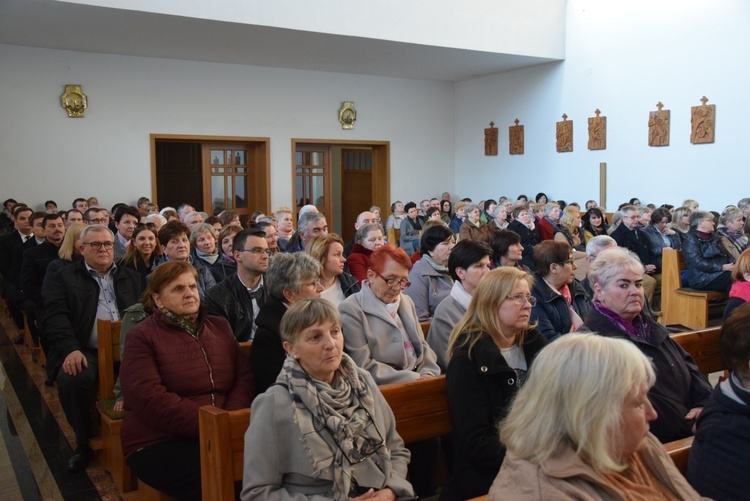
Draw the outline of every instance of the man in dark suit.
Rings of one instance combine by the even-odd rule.
[[[656,265],[656,259],[651,250],[649,244],[648,236],[641,231],[638,227],[640,216],[637,208],[632,205],[625,205],[620,210],[622,218],[621,223],[613,232],[611,236],[617,243],[619,247],[624,247],[633,252],[638,256],[645,268],[644,281],[643,285],[646,296],[650,305],[655,289],[660,279]]]
[[[13,220],[14,230],[10,233],[0,237],[0,275],[2,275],[2,284],[0,288],[2,295],[6,300],[10,312],[18,330],[25,328],[21,308],[16,305],[16,298],[19,292],[13,278],[13,270],[19,268],[21,263],[14,263],[16,252],[26,241],[34,239],[29,219],[33,212],[31,208],[18,204],[14,209],[12,218]]]
[[[82,471],[94,455],[88,441],[92,438],[91,405],[98,377],[97,342],[97,319],[120,320],[122,311],[137,302],[143,290],[143,277],[133,270],[114,265],[114,235],[107,227],[100,225],[90,225],[81,234],[80,251],[84,259],[58,271],[52,278],[45,294],[44,314],[42,318],[42,329],[50,344],[47,368],[48,378],[57,380],[59,399],[67,419],[75,433],[77,446],[68,463],[68,472]]]

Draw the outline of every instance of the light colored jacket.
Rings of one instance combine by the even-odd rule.
[[[300,430],[295,420],[293,404],[288,389],[280,385],[273,385],[265,392],[259,395],[252,404],[250,425],[245,435],[243,486],[241,497],[242,501],[255,500],[304,500],[317,501],[330,500],[332,496],[333,472],[330,468],[324,471],[322,477],[313,476],[313,466],[304,444],[299,438]],[[395,418],[389,406],[369,374],[359,369],[374,400],[373,422],[384,438],[391,455],[390,465],[386,468],[387,478],[384,486],[372,486],[376,488],[390,487],[399,498],[409,498],[414,496],[412,487],[406,479],[410,453],[395,429]],[[321,435],[331,448],[331,454],[338,448],[328,431],[321,431]]]
[[[604,481],[593,468],[583,462],[573,450],[569,450],[538,465],[533,464],[525,460],[514,458],[507,454],[500,471],[490,490],[488,500],[508,501],[519,500],[562,500],[573,499],[583,501],[598,501],[602,500],[623,501],[627,499],[620,491]],[[676,467],[656,437],[649,433],[644,439],[643,445],[640,451],[643,462],[656,479],[672,491],[677,498],[685,501],[707,499],[701,497],[689,484]]]
[[[342,317],[342,329],[344,334],[345,350],[358,366],[370,372],[375,381],[379,385],[417,380],[424,374],[436,376],[440,374],[434,351],[428,346],[424,339],[413,301],[402,293],[398,313],[409,338],[413,344],[417,358],[417,362],[415,368],[406,368],[407,358],[401,333],[395,321],[387,312],[382,303],[372,292],[368,281],[363,281],[361,291],[349,297],[338,306]]]
[[[445,373],[447,369],[449,361],[447,354],[450,334],[454,327],[462,318],[466,312],[466,308],[461,305],[458,300],[449,294],[437,307],[434,314],[427,337],[427,342],[436,354],[438,364]]]
[[[453,281],[444,275],[435,270],[424,257],[414,264],[408,275],[408,280],[412,283],[403,293],[408,296],[413,300],[417,313],[420,322],[425,321],[429,321],[433,316],[438,305],[449,295],[453,285]]]

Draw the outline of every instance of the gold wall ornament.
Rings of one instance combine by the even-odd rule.
[[[569,152],[573,151],[573,121],[567,121],[567,114],[562,114],[563,121],[556,122],[556,136],[557,140],[556,142],[557,152]]]
[[[82,92],[81,85],[70,84],[66,85],[64,94],[61,96],[62,106],[68,113],[68,117],[84,117],[84,111],[87,107],[87,96]]]
[[[701,99],[702,105],[700,106],[691,107],[691,143],[695,144],[714,143],[715,121],[715,105],[707,105],[707,99],[704,95]]]
[[[649,112],[648,131],[648,145],[653,147],[668,146],[670,138],[670,110],[662,110],[664,105],[660,102],[656,103],[657,111],[653,111]]]
[[[353,129],[357,117],[357,113],[354,107],[354,103],[349,101],[343,102],[339,112],[339,120],[342,126],[342,129],[349,130]]]
[[[494,126],[494,122],[492,121],[489,123],[490,127],[484,129],[485,141],[485,156],[494,156],[498,155],[498,129]]]
[[[516,118],[514,122],[516,126],[509,126],[509,154],[514,155],[524,155],[524,125],[519,125],[519,119]]]
[[[606,116],[600,116],[601,111],[598,109],[595,110],[595,117],[588,117],[588,130],[589,134],[588,149],[591,150],[599,150],[606,149]]]

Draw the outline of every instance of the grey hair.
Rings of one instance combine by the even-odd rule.
[[[191,247],[195,247],[199,235],[203,233],[208,233],[213,236],[215,241],[219,238],[214,227],[207,223],[203,222],[194,225],[191,230],[189,238]]]
[[[720,217],[719,222],[722,225],[726,225],[727,222],[734,222],[743,217],[743,212],[738,208],[734,206],[728,206],[724,211]]]
[[[617,247],[616,241],[611,237],[607,235],[598,235],[589,240],[586,245],[586,253],[587,257],[591,258],[592,260],[597,257],[600,252],[606,248]]]
[[[493,209],[491,214],[493,218],[497,217],[497,215],[501,212],[506,212],[505,207],[504,205],[499,204],[498,203],[494,209]]]
[[[156,221],[156,220],[160,221],[162,226],[166,224],[167,222],[166,218],[160,214],[149,214],[146,218],[147,223]]]
[[[561,207],[555,202],[549,202],[544,205],[544,215],[547,216],[556,208],[558,209]]]
[[[629,205],[627,205],[623,206],[619,211],[622,217],[624,217],[630,212],[634,212],[632,211],[638,212],[638,208],[636,206],[627,204]]]
[[[308,279],[318,278],[322,268],[319,262],[309,255],[303,252],[298,252],[294,253],[277,253],[273,257],[265,275],[264,282],[269,294],[278,299],[284,299],[283,291],[287,289],[298,292],[302,281]]]
[[[319,212],[306,212],[300,216],[298,223],[298,228],[300,233],[304,233],[307,229],[309,225],[313,223],[322,220],[326,220],[325,215]]]
[[[696,210],[692,212],[689,220],[690,228],[693,229],[697,227],[701,220],[709,218],[714,219],[714,215],[707,211]]]
[[[282,318],[279,328],[282,341],[294,344],[298,335],[304,330],[310,327],[329,321],[341,327],[342,323],[341,317],[337,309],[332,303],[325,299],[324,298],[306,298],[294,302],[285,313]]]
[[[737,202],[737,207],[742,210],[745,207],[749,205],[750,205],[750,198],[744,198]]]
[[[466,207],[465,205],[465,210],[466,214],[467,214],[471,212],[480,207],[476,204],[472,203],[467,203]]]
[[[303,206],[299,211],[299,217],[300,217],[305,214],[311,212],[318,212],[318,210],[316,206],[311,204],[310,204]]]
[[[82,243],[88,235],[89,233],[108,232],[114,242],[114,233],[106,226],[97,224],[95,225],[88,225],[81,233],[79,237]]]
[[[369,224],[362,225],[356,232],[354,239],[355,243],[362,243],[366,239],[368,234],[373,231],[379,230],[383,236],[385,236],[385,232],[381,224],[377,223],[367,223]]]
[[[588,277],[592,285],[597,283],[602,287],[606,286],[608,282],[625,270],[637,272],[639,275],[645,273],[645,268],[636,254],[622,247],[616,247],[601,251],[596,258],[591,264],[588,273]]]

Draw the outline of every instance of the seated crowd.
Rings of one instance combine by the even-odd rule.
[[[350,242],[329,231],[326,216],[311,205],[300,208],[296,231],[292,209],[281,207],[268,216],[258,211],[244,229],[237,212],[219,209],[211,218],[187,204],[161,210],[143,196],[134,207],[119,203],[109,212],[94,199],[76,199],[66,213],[47,200],[44,213],[8,199],[0,216],[0,271],[3,297],[20,332],[26,323],[47,357],[47,385],[56,385],[64,413],[75,434],[76,448],[68,463],[69,472],[80,472],[93,457],[91,403],[98,382],[97,320],[122,321],[120,366],[115,411],[122,411],[122,444],[127,463],[141,481],[178,499],[201,499],[198,407],[209,404],[227,410],[252,407],[240,499],[406,499],[436,495],[439,452],[444,447],[450,478],[440,492],[441,500],[466,499],[490,493],[490,498],[701,499],[699,494],[727,498],[742,497],[750,455],[740,446],[750,442],[749,342],[744,341],[750,301],[750,197],[717,213],[703,211],[693,199],[679,207],[642,205],[635,197],[610,216],[591,199],[584,208],[546,197],[456,202],[446,193],[440,198],[393,204],[384,228],[378,206],[358,215]],[[683,286],[729,294],[721,345],[733,373],[715,389],[657,318],[663,251],[680,249],[687,267]],[[445,374],[453,431],[451,436],[404,444],[395,427],[395,418],[378,386],[437,377]],[[687,482],[659,445],[692,435],[698,426]],[[252,342],[249,359],[237,343]]]

